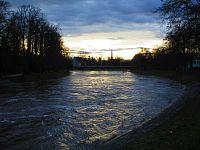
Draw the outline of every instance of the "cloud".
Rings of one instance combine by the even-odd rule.
[[[129,30],[131,31],[110,32],[106,32],[90,33],[84,34],[77,36],[70,36],[72,37],[66,36],[65,35],[64,40],[68,42],[65,43],[70,47],[76,47],[77,45],[83,48],[96,49],[117,49],[122,48],[122,49],[142,47],[148,47],[153,48],[155,45],[155,43],[161,43],[162,41],[161,39],[156,36],[155,32],[144,30]]]
[[[69,35],[67,36],[81,34],[95,32],[112,32],[130,30],[149,30],[157,32],[159,29],[158,24],[159,20],[157,15],[154,12],[156,8],[160,6],[160,0],[156,0],[152,1],[148,0],[97,0],[46,0],[8,0],[14,7],[30,4],[41,8],[46,15],[48,20],[49,20],[55,24],[59,24],[62,30],[63,35]]]

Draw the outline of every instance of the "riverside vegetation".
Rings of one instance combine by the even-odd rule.
[[[40,9],[33,6],[27,5],[22,6],[13,11],[9,8],[10,4],[6,1],[0,0],[0,75],[4,76],[8,74],[37,72],[40,73],[50,71],[57,71],[65,68],[69,68],[70,64],[69,58],[67,56],[67,49],[64,47],[59,27],[51,24],[47,20],[44,16]]]

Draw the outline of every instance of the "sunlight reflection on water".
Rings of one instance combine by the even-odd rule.
[[[0,143],[2,148],[17,149],[89,149],[88,144],[96,140],[101,140],[110,138],[113,136],[122,134],[136,127],[142,123],[153,117],[164,109],[181,96],[184,90],[184,86],[180,85],[169,80],[160,79],[152,76],[147,76],[137,75],[129,72],[117,71],[73,71],[70,75],[63,78],[39,81],[35,82],[15,83],[10,83],[6,85],[0,85]]]

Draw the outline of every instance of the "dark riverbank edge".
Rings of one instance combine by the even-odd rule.
[[[35,81],[42,80],[57,78],[64,77],[70,75],[70,70],[61,70],[59,71],[53,71],[41,73],[35,73],[23,74],[21,73],[8,75],[3,77],[4,78],[0,78],[0,84],[2,81],[2,83],[6,81],[19,82]]]
[[[196,76],[193,73],[188,75],[181,75],[181,78],[178,80],[176,80],[177,73],[176,75],[174,72],[159,72],[161,71],[143,72],[138,71],[134,73],[145,75],[154,75],[160,77],[171,79],[186,84],[186,88],[184,93],[182,97],[180,98],[167,108],[155,117],[148,121],[143,124],[137,128],[123,135],[115,137],[106,141],[100,145],[97,149],[102,149],[106,150],[115,149],[127,149],[131,150],[134,147],[133,149],[151,149],[151,148],[147,146],[142,148],[140,143],[133,146],[129,146],[132,145],[134,140],[139,138],[140,136],[144,136],[145,139],[145,134],[149,132],[155,132],[152,130],[159,128],[159,126],[166,123],[169,119],[175,117],[176,113],[182,110],[184,106],[191,102],[191,100],[195,98],[200,92],[200,82],[198,81],[193,81],[193,79],[196,80]],[[144,142],[142,140],[138,142]],[[197,79],[198,77],[198,73],[197,73]]]

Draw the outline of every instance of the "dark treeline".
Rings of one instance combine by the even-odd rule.
[[[149,68],[166,69],[170,69],[187,70],[191,65],[192,61],[194,57],[199,56],[200,50],[200,0],[162,0],[162,6],[156,12],[160,13],[164,23],[167,24],[168,30],[166,41],[164,45],[156,49],[152,53],[146,52],[148,53],[142,53],[138,54],[134,57],[133,62],[134,67],[139,68]]]
[[[163,5],[159,10],[161,13],[165,22],[168,23],[168,27],[169,31],[167,37],[168,40],[170,45],[170,48],[178,53],[183,53],[181,54],[190,53],[199,53],[200,51],[200,1],[198,0],[164,0]]]
[[[155,51],[150,53],[140,53],[135,55],[132,61],[132,64],[135,69],[145,69],[143,70],[150,69],[169,70],[176,70],[183,71],[189,69],[190,66],[192,62],[193,55],[185,55],[172,52],[170,52],[165,49],[165,52],[159,52]]]
[[[129,60],[125,60],[121,58],[117,58],[111,59],[110,58],[106,60],[101,58],[101,57],[97,59],[93,57],[87,57],[89,58],[83,57],[76,57],[73,59],[73,63],[74,67],[83,66],[131,66],[131,61]]]
[[[63,55],[65,50],[63,43],[62,38],[59,32],[59,28],[51,24],[45,19],[44,15],[39,8],[34,7],[29,5],[19,7],[16,11],[12,11],[8,8],[10,4],[2,0],[0,0],[0,75],[8,74],[13,73],[17,73],[40,72],[49,71],[62,69],[68,67],[67,64],[69,64],[69,59]]]

